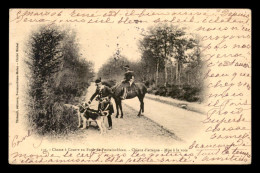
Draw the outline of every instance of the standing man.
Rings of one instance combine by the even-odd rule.
[[[112,106],[111,98],[113,94],[112,90],[108,87],[104,85],[102,85],[101,80],[101,78],[95,81],[97,88],[95,92],[90,99],[88,103],[91,104],[92,100],[97,96],[96,100],[99,101],[98,110],[102,110],[103,108],[101,107],[105,104],[102,105],[101,103],[105,100],[107,100],[107,103],[109,104],[108,111],[109,109],[109,113],[107,117],[108,118],[108,122],[109,126],[108,130],[111,130],[112,128],[112,121],[111,116],[113,112],[114,114],[113,104]]]
[[[121,97],[122,100],[126,99],[127,93],[127,88],[130,88],[134,81],[134,72],[132,71],[130,71],[130,69],[129,65],[124,65],[126,66],[123,66],[125,70],[124,79],[125,80],[121,83],[125,84],[122,86],[124,86],[123,91],[123,95]]]

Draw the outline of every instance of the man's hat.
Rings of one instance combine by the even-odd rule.
[[[130,68],[129,65],[124,65],[126,66],[122,66],[125,68]]]
[[[100,83],[101,82],[101,78],[97,79],[96,78],[95,83]]]

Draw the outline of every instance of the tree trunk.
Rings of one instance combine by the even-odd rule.
[[[156,78],[155,83],[156,81],[156,87],[158,85],[159,71],[159,59],[157,60],[156,69]]]
[[[150,80],[149,69],[147,65],[146,74],[146,81],[147,79],[150,83]]]
[[[179,64],[178,66],[178,60],[176,60],[176,82],[178,85],[178,75],[179,77],[178,72],[178,68]]]
[[[189,86],[190,83],[190,78],[189,80],[190,76],[188,71],[187,76],[188,81],[187,82]]]
[[[164,85],[166,88],[168,78],[167,74],[168,76],[167,71],[167,49],[166,40],[165,42],[164,49],[165,53],[164,51],[165,55],[164,54],[165,63],[164,69],[165,73],[165,81]]]
[[[171,73],[170,78],[171,76],[171,81],[170,81],[172,85],[173,81],[173,67],[172,64],[170,70],[171,68],[171,72],[169,73]]]
[[[179,67],[178,78],[178,82],[180,86],[181,84],[181,75],[182,67],[182,63],[180,62],[178,63]]]
[[[164,66],[165,74],[165,81],[164,85],[166,88],[167,84],[167,79],[168,81],[167,77],[168,78],[167,74],[168,76],[167,69],[167,65],[166,67],[167,63],[167,60],[165,58],[165,68]]]

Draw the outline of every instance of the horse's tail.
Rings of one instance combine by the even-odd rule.
[[[149,81],[145,81],[147,82],[143,82],[146,87],[149,87]]]
[[[147,87],[144,83],[143,86],[143,93],[146,94],[148,89],[147,88]]]

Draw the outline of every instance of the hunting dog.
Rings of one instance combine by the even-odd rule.
[[[89,108],[89,104],[85,103],[84,103],[77,106],[66,104],[65,105],[65,106],[73,108],[77,110],[78,114],[78,128],[82,127],[81,126],[81,120],[83,120],[83,127],[80,129],[86,129],[92,121],[96,122],[100,130],[101,135],[102,134],[106,133],[106,129],[105,125],[104,120],[108,113],[107,111],[100,111],[92,109]]]

